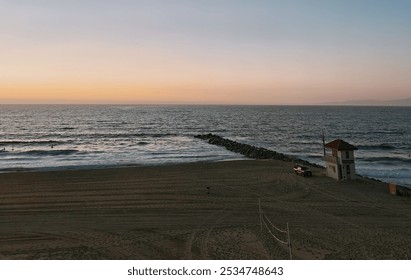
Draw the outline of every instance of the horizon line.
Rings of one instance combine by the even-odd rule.
[[[59,105],[74,106],[315,106],[348,107],[411,107],[411,105],[389,104],[348,104],[330,103],[308,104],[245,104],[223,103],[166,103],[0,103],[0,106],[5,106],[9,105],[13,106],[20,105],[25,106],[29,105],[40,106],[55,106]]]

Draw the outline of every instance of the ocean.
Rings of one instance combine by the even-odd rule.
[[[215,146],[193,137],[198,134],[213,133],[240,142],[269,149],[319,164],[324,166],[321,134],[324,130],[326,142],[340,138],[360,148],[355,152],[357,173],[366,176],[411,187],[411,107],[309,106],[170,106],[90,105],[0,105],[0,172],[94,168],[121,166],[152,165],[204,161],[214,161],[248,159],[240,155],[230,152],[221,147]]]

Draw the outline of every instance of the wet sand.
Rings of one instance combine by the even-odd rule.
[[[274,226],[284,230],[289,223],[293,259],[411,259],[411,198],[389,195],[387,184],[363,178],[352,181],[338,182],[323,175],[323,170],[313,168],[313,178],[306,178],[293,174],[292,163],[272,160],[245,160],[210,163],[198,163],[164,166],[90,170],[14,173],[0,174],[0,259],[289,259],[288,247],[276,241],[265,228],[260,229],[259,198],[265,214]],[[286,234],[276,231],[269,225],[273,233],[281,240],[287,240]]]

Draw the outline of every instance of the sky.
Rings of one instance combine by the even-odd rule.
[[[115,0],[0,0],[0,103],[62,103],[181,104],[318,104],[351,100],[391,100],[411,97],[411,1],[403,0],[217,0]]]

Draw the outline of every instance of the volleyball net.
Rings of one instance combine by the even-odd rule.
[[[288,223],[286,223],[286,228],[282,229],[274,225],[271,221],[267,216],[262,207],[261,203],[261,199],[259,199],[259,208],[260,228],[261,232],[265,229],[273,239],[279,243],[284,245],[288,247],[290,258],[291,260],[292,258],[292,252],[290,234]]]

